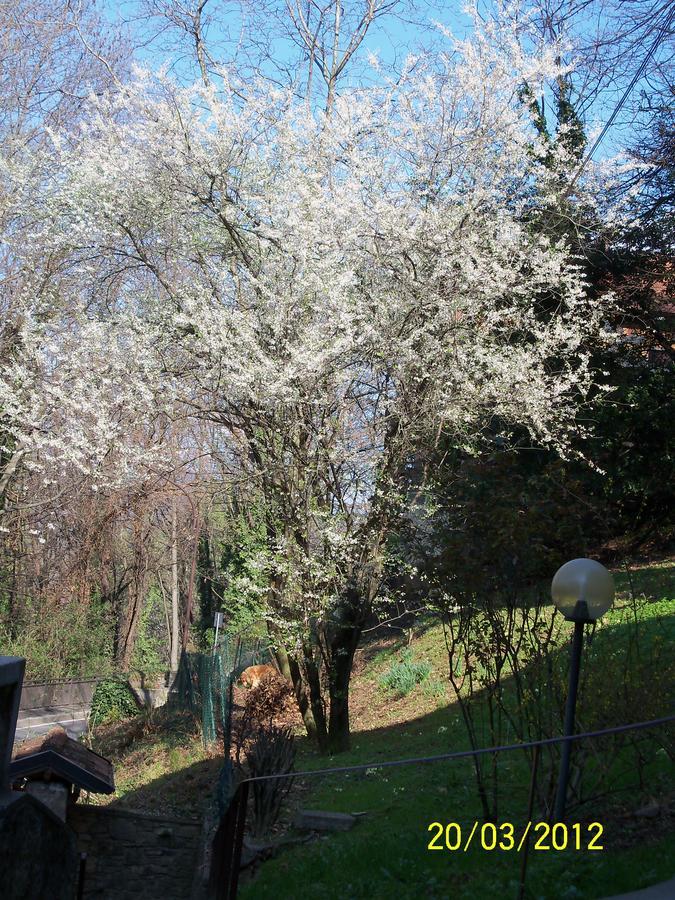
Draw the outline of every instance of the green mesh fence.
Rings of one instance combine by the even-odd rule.
[[[231,686],[244,668],[264,661],[268,652],[266,643],[262,639],[248,640],[237,637],[226,639],[211,653],[183,653],[169,702],[173,709],[188,711],[200,723],[204,745],[211,743],[221,734],[228,758],[231,732],[232,694]]]

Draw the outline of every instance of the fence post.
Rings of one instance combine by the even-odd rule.
[[[244,834],[247,810],[249,789],[249,781],[243,781],[239,786],[237,790],[239,797],[235,828],[233,852],[231,864],[230,889],[228,900],[234,900],[237,894],[239,875],[241,864],[241,860]]]
[[[77,900],[83,900],[84,896],[87,854],[84,852],[80,852],[77,890]]]
[[[211,866],[209,881],[210,895],[217,900],[235,900],[237,892],[247,808],[249,785],[248,781],[242,781],[235,790],[213,840]]]

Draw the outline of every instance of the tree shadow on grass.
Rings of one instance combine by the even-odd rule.
[[[215,803],[218,780],[223,763],[223,758],[214,757],[191,763],[187,767],[163,774],[148,782],[126,790],[110,802],[111,807],[141,812],[190,818],[200,818],[208,805]]]
[[[369,770],[329,776],[298,777],[283,813],[283,827],[289,828],[298,807],[362,814],[351,832],[318,836],[308,844],[290,848],[262,865],[253,878],[241,886],[242,899],[263,900],[267,897],[396,897],[515,897],[521,856],[472,847],[468,853],[429,852],[430,822],[457,822],[466,838],[473,822],[482,818],[470,759],[383,769],[381,762],[403,758],[426,757],[469,748],[458,703],[449,703],[395,725],[383,722],[387,699],[379,696],[380,710],[374,709],[371,728],[353,733],[351,751],[332,758],[320,756],[304,737],[298,738],[297,771],[365,764]],[[596,855],[588,852],[532,853],[527,885],[531,896],[593,898],[640,888],[668,877],[668,848],[672,849],[673,817],[660,807],[649,820],[634,817],[638,807],[650,802],[651,794],[667,799],[667,758],[659,752],[659,744],[645,733],[644,751],[652,754],[646,766],[647,783],[641,789],[639,773],[629,765],[610,815],[603,801],[580,811],[580,822],[595,817],[605,826],[605,851]],[[674,664],[668,646],[675,629],[674,614],[643,621],[642,655],[636,654],[629,620],[599,627],[585,651],[585,677],[578,704],[580,723],[618,725],[635,716],[644,719],[667,713],[671,707],[668,693],[657,688],[661,677],[649,679],[652,666]],[[167,773],[125,793],[115,804],[125,808],[164,813],[169,809],[198,817],[213,800],[222,758],[195,762],[178,771]],[[510,821],[519,829],[526,819],[530,769],[525,753],[519,749],[500,758],[500,822]],[[626,709],[618,675],[629,658],[640,689],[636,694],[638,708]],[[614,739],[596,740],[588,764],[602,769]],[[567,643],[553,651],[553,667],[565,678],[569,655]]]
[[[384,624],[375,628],[369,629],[364,633],[361,644],[356,651],[358,672],[366,667],[383,654],[391,656],[392,661],[396,659],[397,655],[407,647],[410,630],[403,626],[391,626]],[[416,621],[412,630],[412,644],[441,623],[441,615],[432,611],[425,614],[421,621]]]

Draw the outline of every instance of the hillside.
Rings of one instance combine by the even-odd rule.
[[[289,833],[294,813],[299,807],[360,814],[358,823],[349,833],[324,835],[285,850],[245,873],[240,887],[243,898],[290,897],[398,897],[427,896],[496,896],[503,889],[514,896],[522,858],[515,852],[469,848],[469,853],[427,851],[431,822],[460,824],[465,837],[481,814],[471,761],[463,760],[390,769],[377,768],[387,760],[435,755],[469,748],[460,708],[451,698],[447,677],[447,654],[442,626],[431,617],[408,636],[391,630],[364,643],[358,651],[351,697],[353,738],[351,751],[334,758],[320,757],[303,735],[297,719],[297,771],[372,763],[365,772],[296,780],[274,834]],[[672,776],[672,729],[639,737],[644,767],[641,790],[633,772],[626,772],[627,750],[614,751],[608,739],[594,744],[591,755],[615,767],[618,781],[595,802],[593,814],[582,806],[577,821],[601,820],[604,850],[530,851],[527,884],[530,897],[600,898],[670,878],[675,840],[675,811]],[[615,573],[620,592],[613,610],[599,626],[586,651],[587,686],[580,697],[580,716],[592,721],[622,722],[622,701],[618,691],[620,669],[631,656],[631,678],[646,687],[639,709],[624,710],[633,721],[666,714],[672,707],[675,627],[674,562],[666,562]],[[114,753],[118,786],[117,803],[139,809],[199,815],[213,797],[221,762],[219,747],[204,751],[196,731],[158,714],[151,724],[140,718],[100,729],[95,739],[98,749]],[[526,818],[530,766],[520,751],[501,761],[496,788],[500,823],[510,822],[519,836]],[[423,680],[403,696],[383,686],[382,678],[407,660],[427,672]],[[478,744],[489,745],[489,722],[479,722]],[[506,742],[515,738],[507,727],[502,733]],[[566,646],[561,647],[560,662],[564,669]],[[640,655],[634,660],[636,633]]]

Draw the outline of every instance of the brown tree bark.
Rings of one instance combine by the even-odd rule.
[[[178,556],[177,511],[176,497],[172,498],[171,522],[171,620],[170,643],[170,668],[172,672],[178,671],[179,649],[179,638],[180,622],[179,618],[180,608],[180,598]]]
[[[117,645],[116,662],[118,668],[124,672],[128,672],[131,665],[147,587],[148,561],[148,545],[150,534],[147,510],[142,510],[133,532],[133,545],[134,561],[132,574],[126,593],[126,601],[121,614],[118,632],[119,637]]]
[[[119,633],[118,653],[116,662],[118,667],[122,672],[130,671],[141,616],[144,594],[144,578],[135,577],[126,594],[126,602],[123,610]]]
[[[339,753],[350,749],[349,691],[354,656],[362,631],[363,609],[370,605],[361,599],[356,588],[350,588],[340,611],[342,620],[330,637],[329,648],[329,677],[328,682],[330,706],[328,728],[328,745],[330,753]]]
[[[316,727],[316,737],[320,752],[324,753],[328,752],[328,731],[322,694],[319,668],[315,661],[311,644],[303,643],[302,650],[303,656],[301,669],[309,692],[309,700],[311,711]]]
[[[305,687],[301,669],[297,662],[283,647],[279,647],[274,653],[280,672],[292,686],[298,707],[309,738],[318,744],[322,752],[326,749],[327,743],[325,739],[325,728],[323,735],[319,732]]]

